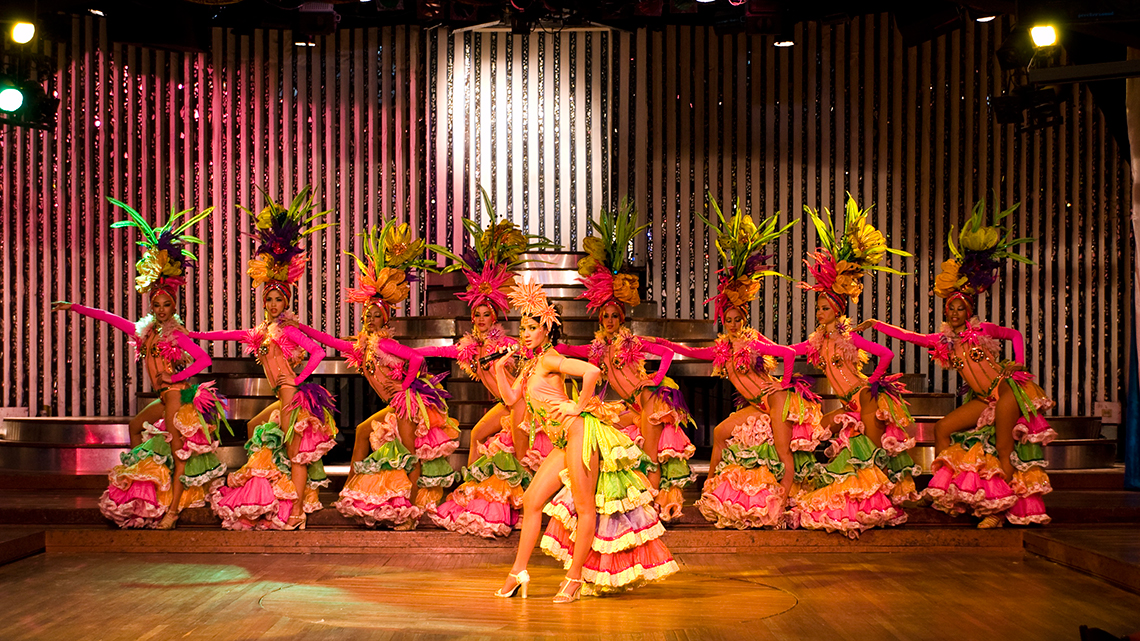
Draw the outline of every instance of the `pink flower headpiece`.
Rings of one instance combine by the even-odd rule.
[[[557,310],[548,301],[545,293],[539,283],[531,281],[516,283],[509,295],[511,306],[519,310],[522,315],[536,318],[548,331],[556,324],[561,325]]]
[[[469,284],[465,291],[456,295],[460,299],[465,301],[472,310],[481,305],[487,305],[499,316],[505,315],[509,308],[509,303],[504,288],[515,281],[515,274],[504,265],[490,262],[485,262],[481,271],[467,269],[463,270],[464,275],[468,278]]]

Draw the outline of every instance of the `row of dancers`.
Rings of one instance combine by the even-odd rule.
[[[600,328],[588,346],[561,345],[561,314],[536,283],[519,281],[515,274],[530,253],[554,247],[547,239],[524,233],[490,209],[487,228],[465,220],[472,244],[460,255],[413,238],[407,226],[390,221],[364,233],[357,285],[345,294],[363,307],[363,328],[348,341],[299,323],[289,310],[295,285],[308,268],[303,238],[326,227],[307,187],[288,204],[272,202],[251,217],[256,249],[247,271],[262,294],[266,320],[250,330],[188,331],[173,311],[197,239],[187,232],[212,212],[182,212],[157,229],[126,204],[111,201],[130,215],[114,227],[137,227],[145,249],[137,267],[136,289],[150,298],[150,314],[137,323],[74,303],[53,305],[108,322],[130,335],[158,397],[131,422],[132,448],[112,471],[99,507],[120,527],[175,528],[181,509],[210,505],[229,529],[298,529],[320,505],[317,491],[329,483],[320,460],[335,444],[334,397],[308,380],[330,346],[367,379],[386,407],[357,426],[349,477],[334,506],[364,524],[413,529],[424,516],[452,531],[494,538],[521,528],[519,553],[499,596],[526,595],[526,566],[535,544],[567,565],[567,577],[555,600],[571,601],[586,593],[623,589],[676,572],[677,565],[660,539],[663,524],[680,516],[684,489],[695,477],[688,462],[696,450],[684,431],[693,421],[679,388],[666,374],[675,355],[705,360],[738,391],[739,408],[715,428],[711,468],[696,507],[720,528],[800,527],[856,536],[870,528],[905,523],[904,505],[918,500],[905,388],[887,371],[894,353],[859,334],[870,329],[929,348],[937,364],[957,370],[972,390],[963,404],[936,424],[934,475],[923,495],[938,509],[980,517],[979,527],[1048,522],[1041,496],[1050,490],[1042,448],[1054,435],[1041,413],[1053,405],[1024,369],[1024,344],[1018,331],[980,322],[973,314],[977,295],[993,288],[1001,259],[1022,259],[1010,249],[1031,239],[1013,239],[998,226],[1013,209],[996,213],[990,225],[983,201],[949,241],[953,258],[945,262],[934,289],[945,299],[943,331],[923,336],[871,319],[853,327],[846,313],[868,271],[902,273],[880,264],[892,250],[852,199],[835,227],[830,212],[806,209],[822,246],[807,256],[818,326],[804,342],[779,346],[748,325],[749,310],[764,278],[783,276],[765,266],[764,248],[797,222],[780,227],[774,215],[758,224],[734,206],[727,214],[712,202],[720,263],[714,309],[725,330],[710,347],[694,348],[633,334],[625,324],[627,310],[639,305],[638,280],[628,262],[633,238],[644,230],[628,200],[615,212],[600,211],[578,266],[588,310],[599,317]],[[190,384],[211,362],[197,340],[237,340],[261,363],[278,399],[249,422],[246,464],[229,474],[215,454],[227,404],[211,383]],[[445,271],[462,269],[469,284],[459,296],[471,309],[472,330],[453,346],[412,349],[393,340],[389,323],[394,307],[408,298],[414,271],[437,270],[429,251],[450,259]],[[473,428],[468,464],[458,471],[449,463],[460,436],[440,379],[421,373],[424,358],[452,358],[498,400]],[[822,372],[843,406],[825,414],[811,379],[793,373],[794,359],[801,355]],[[512,307],[520,314],[518,339],[507,337],[500,324]],[[1014,361],[1002,361],[999,339],[1013,342]],[[570,398],[565,378],[581,378],[581,389]],[[870,353],[879,359],[871,375],[862,372]],[[649,354],[661,358],[655,373],[645,370]],[[540,543],[541,513],[552,516]],[[608,404],[598,383],[621,399]],[[815,452],[828,441],[822,461]]]

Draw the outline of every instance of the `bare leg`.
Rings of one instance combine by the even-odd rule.
[[[561,486],[560,473],[565,466],[565,451],[558,449],[553,449],[540,466],[523,496],[523,509],[519,545],[515,560],[510,572],[515,575],[526,569],[531,555],[539,540],[542,521],[542,508]],[[508,577],[504,583],[502,592],[507,592],[515,586],[515,579]]]
[[[491,408],[476,424],[471,430],[468,462],[469,466],[479,457],[478,446],[493,435],[498,434],[502,427],[501,420],[508,415],[508,409],[500,402]]]
[[[269,422],[271,416],[274,411],[279,410],[282,406],[280,401],[274,401],[247,422],[247,439],[252,438],[255,430],[259,426]]]
[[[986,403],[978,399],[974,399],[969,402],[957,408],[943,418],[936,422],[934,426],[935,436],[935,454],[937,455],[950,446],[950,434],[975,427],[982,412],[986,407]]]
[[[723,448],[732,435],[733,430],[750,416],[758,416],[764,412],[751,404],[739,410],[735,411],[714,428],[713,448],[709,471],[709,477],[713,475],[721,461]]]
[[[142,432],[146,423],[153,424],[164,417],[164,407],[161,399],[156,399],[145,406],[129,423],[129,440],[131,448],[136,447],[142,443]]]
[[[833,435],[838,433],[842,425],[837,419],[837,417],[846,412],[846,408],[841,408],[828,412],[821,417],[821,425],[829,429]]]
[[[1013,429],[1021,415],[1021,411],[1013,392],[1005,380],[998,387],[998,397],[995,420],[995,436],[997,453],[999,461],[1007,482],[1012,482],[1014,470],[1010,457],[1013,451],[1014,445]]]
[[[794,461],[790,445],[792,432],[791,427],[783,417],[788,395],[787,391],[772,394],[768,397],[769,411],[773,433],[774,446],[779,458],[784,465],[784,473],[779,483],[785,489],[785,501],[790,494],[794,478]]]
[[[183,437],[180,431],[174,425],[175,417],[181,405],[181,392],[177,390],[168,390],[162,397],[165,410],[165,422],[167,431],[171,438],[171,448],[173,454],[183,446]],[[168,513],[177,516],[180,512],[180,501],[184,489],[180,479],[184,473],[186,464],[185,460],[176,455],[172,455],[173,461],[172,498]]]
[[[869,389],[865,387],[859,393],[859,400],[860,416],[864,424],[864,433],[876,446],[881,447],[882,443],[882,438],[885,432],[885,425],[876,415],[878,406]]]
[[[290,520],[303,517],[304,497],[307,486],[307,465],[291,462],[298,453],[301,439],[299,434],[293,433],[287,442],[287,453],[290,459],[291,477],[297,495],[297,499],[292,506]],[[292,410],[287,409],[292,401],[295,391],[295,387],[291,385],[283,385],[279,387],[278,396],[281,406],[281,430],[288,435],[292,426]]]
[[[640,405],[643,411],[636,415],[639,429],[644,441],[643,449],[649,458],[657,467],[651,471],[647,475],[651,488],[656,491],[660,486],[661,473],[659,465],[659,440],[664,427],[660,424],[654,424],[648,419],[650,395],[649,391],[643,391],[640,396]]]
[[[566,466],[569,472],[570,486],[576,508],[577,518],[573,555],[566,576],[572,579],[581,579],[582,569],[591,549],[596,527],[597,514],[595,506],[595,497],[599,472],[599,457],[596,449],[592,449],[588,454],[588,463],[582,460],[586,445],[584,441],[585,428],[584,421],[578,416],[567,423],[567,433]],[[571,596],[576,591],[568,585],[561,593]]]
[[[350,480],[356,476],[355,463],[361,461],[369,456],[372,452],[370,438],[373,428],[374,422],[381,422],[386,414],[394,411],[389,407],[381,410],[372,415],[356,426],[353,451],[351,456],[348,476],[346,480]]]
[[[397,424],[399,433],[399,437],[402,443],[410,452],[415,453],[415,425],[410,421],[397,416]],[[409,500],[415,503],[416,496],[418,492],[418,480],[421,475],[421,465],[418,461],[408,475],[412,486]],[[354,451],[354,462],[356,460]],[[361,457],[362,460],[367,454]]]

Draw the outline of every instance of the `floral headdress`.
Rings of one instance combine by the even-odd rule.
[[[800,286],[804,289],[825,294],[841,314],[847,307],[847,298],[857,301],[863,289],[863,277],[867,271],[881,271],[901,275],[907,274],[880,264],[887,253],[908,257],[913,257],[909,252],[888,247],[883,234],[866,220],[871,207],[861,210],[849,193],[844,218],[844,227],[837,233],[832,223],[832,213],[824,207],[822,216],[805,204],[804,209],[809,215],[817,230],[821,247],[814,252],[809,253],[810,261],[806,260],[809,273],[816,282],[812,284],[801,282]]]
[[[636,227],[637,213],[628,197],[622,200],[616,213],[602,208],[597,219],[590,219],[590,225],[599,235],[586,237],[583,241],[583,249],[589,254],[578,262],[579,281],[585,285],[586,291],[579,297],[587,300],[587,312],[599,311],[607,305],[614,304],[625,313],[625,304],[632,308],[641,303],[638,292],[639,280],[637,275],[623,271],[631,242],[636,235],[647,228],[648,224]]]
[[[249,261],[247,272],[252,279],[254,289],[264,285],[266,290],[278,290],[288,299],[292,299],[292,286],[303,276],[308,258],[307,252],[300,247],[301,240],[306,236],[336,223],[325,223],[309,227],[317,219],[332,212],[327,210],[313,214],[314,206],[310,186],[306,185],[287,207],[277,203],[265,193],[267,204],[259,213],[240,207],[255,220],[254,230],[249,234],[256,240],[255,257]]]
[[[995,193],[995,211],[993,225],[984,225],[986,204],[984,197],[975,204],[971,215],[957,234],[953,225],[947,238],[950,251],[954,258],[942,262],[942,273],[936,277],[934,289],[935,294],[945,299],[960,298],[966,302],[973,312],[975,296],[989,290],[996,281],[1001,260],[1007,258],[1031,265],[1037,264],[1030,259],[1010,251],[1013,246],[1034,242],[1035,238],[1027,237],[1012,239],[1012,227],[1008,225],[1004,237],[999,226],[1000,222],[1019,208],[1019,202],[1004,211],[997,211]]]
[[[710,203],[717,216],[715,224],[698,212],[698,217],[717,233],[716,246],[724,266],[718,271],[717,294],[713,299],[716,318],[723,320],[725,314],[731,307],[745,310],[758,293],[761,279],[766,276],[777,276],[788,279],[785,275],[767,268],[764,263],[773,256],[761,254],[763,247],[789,230],[799,220],[794,220],[781,228],[777,228],[779,212],[767,218],[758,227],[750,215],[739,210],[739,199],[734,201],[728,217],[724,215],[715,199],[709,194]]]
[[[557,310],[548,301],[545,293],[539,283],[529,280],[522,283],[516,283],[509,294],[511,306],[517,308],[523,316],[536,317],[542,325],[549,331],[555,324],[561,325]]]
[[[364,239],[362,255],[358,256],[351,252],[344,252],[354,258],[359,270],[358,287],[347,289],[347,297],[350,302],[363,304],[366,310],[372,303],[381,306],[389,316],[395,306],[407,299],[410,293],[410,284],[416,281],[415,268],[439,273],[434,261],[426,257],[426,249],[441,252],[444,248],[426,243],[423,239],[412,239],[409,225],[392,219],[379,226],[366,229],[360,234]],[[454,266],[441,271],[451,271]]]
[[[486,190],[480,187],[485,207],[491,222],[483,229],[477,221],[464,218],[462,222],[471,238],[471,245],[458,256],[439,247],[436,251],[457,261],[455,268],[462,269],[469,282],[464,292],[456,295],[473,309],[481,305],[489,305],[500,317],[509,310],[506,288],[515,281],[515,268],[526,262],[522,257],[525,253],[549,249],[557,249],[558,245],[543,236],[523,233],[512,221],[506,219],[498,220]]]
[[[107,198],[110,203],[126,211],[131,218],[111,224],[112,229],[135,227],[141,232],[143,238],[137,243],[145,249],[142,256],[136,263],[137,274],[134,286],[139,293],[155,295],[162,292],[175,299],[178,289],[185,284],[184,271],[198,258],[184,246],[191,243],[203,245],[202,239],[183,233],[213,213],[213,206],[190,217],[175,228],[175,222],[194,211],[190,209],[172,214],[165,225],[154,228],[133,208],[113,198]]]

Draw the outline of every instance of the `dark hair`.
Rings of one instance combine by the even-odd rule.
[[[557,345],[558,344],[562,334],[562,326],[558,323],[554,323],[548,332],[548,338],[552,346]],[[561,321],[562,310],[561,305],[557,304],[552,306],[557,314],[557,318]],[[541,319],[536,316],[525,315],[520,318],[531,318],[541,325]]]

